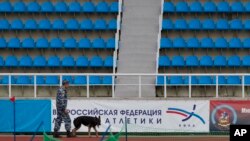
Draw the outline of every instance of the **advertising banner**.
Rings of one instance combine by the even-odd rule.
[[[245,125],[250,124],[250,101],[244,100],[213,100],[211,101],[210,102],[210,131],[228,131],[231,123],[232,124]]]

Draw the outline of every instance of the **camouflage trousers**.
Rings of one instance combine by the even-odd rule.
[[[70,131],[71,129],[71,120],[69,114],[64,112],[65,111],[57,110],[57,118],[55,120],[55,124],[54,129],[55,131],[59,131],[61,126],[62,121],[64,121],[65,125],[65,127],[66,131]]]

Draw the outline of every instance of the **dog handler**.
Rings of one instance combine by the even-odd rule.
[[[60,137],[58,132],[60,129],[62,121],[63,120],[65,124],[65,128],[67,132],[67,137],[72,137],[71,132],[71,121],[68,110],[67,109],[67,104],[68,98],[67,89],[69,86],[69,82],[67,80],[63,80],[62,85],[57,91],[56,99],[57,117],[55,120],[54,133],[53,135],[55,138],[59,138]]]

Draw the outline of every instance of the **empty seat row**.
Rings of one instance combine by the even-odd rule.
[[[205,86],[212,85],[216,85],[216,76],[191,76],[191,85],[207,85]],[[189,83],[189,76],[165,76],[165,80],[167,85],[178,86],[182,85],[187,86]],[[241,76],[218,76],[218,85],[240,85],[242,82]],[[162,86],[165,84],[164,81],[164,76],[158,76],[156,81],[156,85],[158,86]],[[250,84],[250,76],[244,76],[244,84],[249,86]]]
[[[205,19],[201,21],[200,19],[193,19],[186,21],[188,20],[182,19],[177,19],[174,21],[173,21],[170,19],[164,19],[162,23],[162,29],[165,30],[250,30],[250,20],[248,19],[244,21],[243,21],[240,19],[235,19],[228,21],[230,20],[223,19],[219,19],[216,21],[212,19]]]
[[[108,3],[104,1],[100,1],[96,6],[93,2],[89,1],[85,2],[81,5],[80,3],[76,1],[68,3],[66,2],[61,1],[54,4],[50,1],[47,1],[39,4],[38,2],[34,1],[27,3],[20,1],[18,1],[14,3],[8,2],[10,1],[0,2],[0,12],[11,12],[22,13],[26,12],[39,13],[37,12],[44,13],[50,13],[54,12],[59,13],[91,13],[95,12],[102,13],[106,13],[110,12],[113,13],[117,13],[119,10],[118,6],[118,2],[117,2]]]
[[[160,56],[159,59],[159,67],[250,67],[250,56],[244,56],[243,55],[242,60],[239,56],[235,55],[227,57],[226,56],[222,56],[218,55],[220,56],[216,56],[213,58],[210,56],[203,56],[199,58],[196,56],[187,56],[184,60],[184,57],[182,56],[173,56],[171,60],[170,59],[168,56]]]
[[[117,26],[117,21],[116,19],[112,19],[108,21],[107,21],[103,19],[98,19],[95,21],[90,20],[92,19],[85,19],[81,21],[77,21],[76,19],[70,19],[67,21],[62,20],[64,19],[56,19],[53,21],[48,20],[50,19],[42,19],[39,21],[37,21],[33,19],[28,19],[25,21],[24,22],[20,19],[14,19],[11,21],[6,20],[8,19],[0,19],[0,30],[116,30]]]
[[[176,2],[178,3],[174,4],[171,2],[165,2],[163,6],[164,6],[164,12],[171,13],[177,12],[184,13],[193,12],[197,13],[204,12],[216,12],[220,13],[233,12],[250,12],[250,2],[244,3],[240,1],[235,1],[231,3],[231,4],[224,0],[217,3],[212,2],[214,1],[209,1],[205,2],[202,6],[202,3],[198,1],[194,1],[190,3],[188,3],[184,1]]]
[[[34,85],[34,76],[11,76],[11,82],[9,82],[9,76],[0,76],[0,85],[6,85],[10,83],[10,84],[22,85]],[[39,85],[58,85],[60,84],[60,80],[59,76],[36,76],[36,84]],[[89,85],[112,85],[112,76],[89,76]],[[87,76],[62,76],[63,81],[64,80],[68,80],[71,86],[72,85],[87,85]]]
[[[114,38],[110,38],[105,41],[103,38],[100,37],[96,38],[91,41],[87,38],[82,38],[79,40],[78,41],[74,38],[68,38],[63,41],[61,38],[54,38],[49,41],[47,38],[38,38],[36,41],[32,38],[24,38],[21,42],[19,38],[10,38],[9,41],[6,41],[5,38],[0,38],[0,49],[3,48],[11,48],[15,49],[22,48],[47,48],[58,49],[62,48],[71,49],[77,48],[84,49],[91,49],[89,48],[98,49],[114,49],[115,47],[115,40]]]
[[[108,56],[104,59],[103,59],[99,56],[94,56],[90,59],[87,58],[89,57],[83,56],[77,56],[79,57],[75,59],[74,57],[70,56],[64,56],[61,61],[60,58],[58,56],[54,56],[54,55],[49,57],[47,61],[44,56],[36,56],[33,60],[30,56],[26,55],[23,56],[18,59],[16,56],[10,55],[11,56],[7,56],[5,60],[0,55],[0,67],[105,67],[110,68],[108,67],[113,67],[113,56]]]
[[[241,39],[239,38],[234,37],[230,39],[226,39],[222,37],[221,37],[214,39],[213,39],[209,37],[205,37],[201,39],[195,38],[197,37],[193,37],[186,39],[185,39],[181,37],[177,37],[173,39],[162,37],[160,43],[160,48],[164,49],[165,48],[248,48],[246,49],[250,48],[250,38]]]

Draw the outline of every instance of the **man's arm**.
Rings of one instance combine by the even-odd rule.
[[[58,105],[60,109],[62,109],[64,112],[66,109],[66,104],[65,100],[66,102],[64,95],[64,91],[61,89],[59,89],[57,95],[57,100],[59,105]]]

